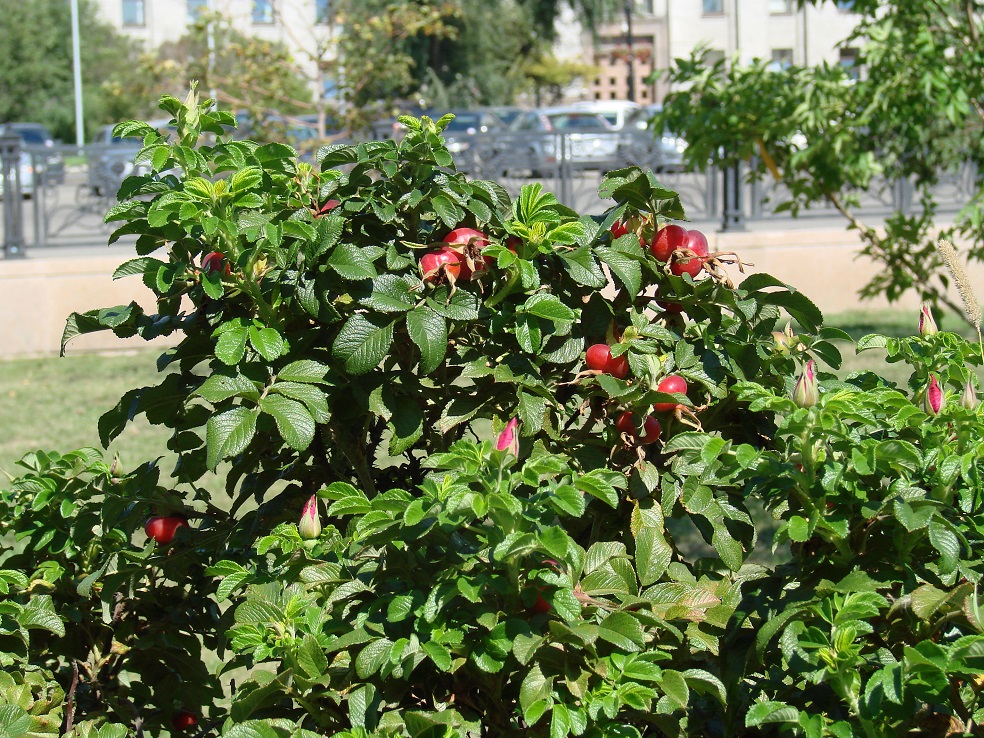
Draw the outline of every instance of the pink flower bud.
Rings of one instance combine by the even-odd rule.
[[[496,444],[496,450],[509,452],[514,456],[518,456],[519,447],[518,422],[518,418],[511,418],[499,435]]]
[[[924,404],[924,408],[927,413],[933,416],[938,416],[943,406],[944,400],[943,392],[938,383],[935,375],[930,374],[929,386],[927,388]]]
[[[317,539],[320,535],[322,531],[322,526],[320,521],[317,496],[313,494],[305,505],[298,527],[299,533],[301,538],[307,540]]]
[[[817,402],[819,398],[818,384],[814,369],[814,362],[811,358],[807,363],[794,388],[793,397],[794,402],[801,407],[808,408],[814,406]]]
[[[934,335],[938,333],[938,328],[933,317],[931,309],[927,305],[923,304],[920,309],[919,326],[919,335],[926,336]]]
[[[979,402],[972,378],[968,378],[967,382],[961,395],[960,403],[963,408],[970,410],[974,410],[979,406]]]

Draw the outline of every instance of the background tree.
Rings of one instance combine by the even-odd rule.
[[[0,121],[36,121],[46,124],[54,135],[67,141],[75,139],[75,131],[70,4],[62,0],[0,0],[0,60]],[[90,134],[102,123],[142,112],[113,94],[137,53],[134,45],[98,19],[92,1],[79,0],[80,35],[85,41],[81,48],[85,121]]]
[[[980,72],[983,60],[981,4],[965,0],[912,0],[888,2],[858,0],[852,5],[860,20],[855,32],[841,45],[860,50],[854,69],[831,64],[775,72],[764,60],[742,68],[724,61],[709,67],[702,62],[699,51],[689,60],[678,60],[669,77],[678,91],[668,96],[663,119],[671,128],[685,133],[689,142],[688,157],[693,166],[749,162],[752,177],[772,176],[789,190],[787,208],[793,211],[823,202],[833,205],[863,237],[863,253],[882,267],[862,292],[863,296],[884,295],[892,301],[911,289],[927,300],[961,314],[960,306],[945,295],[949,283],[934,245],[943,236],[964,244],[970,260],[984,260],[984,221],[980,209],[984,155],[984,80]],[[856,213],[853,194],[883,180],[889,186],[904,179],[915,188],[910,207],[891,214],[880,233]],[[949,225],[937,223],[938,200],[933,191],[942,176],[962,174],[977,193]],[[800,5],[818,5],[825,0],[800,0]]]

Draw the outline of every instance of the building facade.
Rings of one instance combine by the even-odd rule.
[[[595,39],[583,33],[584,60],[598,69],[597,77],[581,91],[582,98],[599,100],[629,98],[630,65],[634,79],[635,100],[640,103],[659,102],[669,90],[666,81],[646,85],[644,81],[652,72],[669,69],[675,58],[688,57],[699,44],[705,47],[709,61],[737,56],[741,64],[757,59],[770,60],[779,66],[818,64],[823,61],[852,65],[856,50],[838,46],[856,26],[858,18],[851,10],[852,1],[848,0],[798,8],[795,0],[626,0],[624,17],[601,28]]]
[[[660,102],[669,89],[665,80],[647,83],[653,72],[670,68],[674,58],[687,57],[698,44],[707,47],[709,59],[738,57],[743,64],[755,58],[771,60],[778,65],[811,65],[824,61],[852,65],[856,50],[837,46],[854,29],[858,18],[851,10],[852,0],[840,0],[797,8],[796,0],[625,0],[623,16],[617,21],[601,27],[595,36],[585,32],[569,10],[562,14],[558,26],[557,56],[586,62],[596,69],[595,77],[570,90],[570,99],[623,100],[632,97],[640,103]],[[124,33],[154,49],[162,43],[180,38],[203,11],[210,10],[227,17],[242,33],[283,43],[291,50],[296,64],[316,81],[318,60],[326,57],[325,49],[336,31],[333,0],[96,0],[102,18]]]
[[[333,0],[95,0],[101,18],[122,33],[152,48],[181,38],[203,13],[212,12],[225,17],[241,33],[270,41],[282,42],[291,52],[295,63],[311,81],[318,79],[318,60],[326,58],[325,49],[331,47],[332,34],[336,32]]]

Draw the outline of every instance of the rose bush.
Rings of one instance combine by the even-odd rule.
[[[533,184],[512,201],[500,186],[455,174],[438,121],[407,119],[404,140],[325,147],[317,169],[298,161],[289,146],[226,140],[222,129],[233,120],[192,96],[161,101],[178,130],[171,140],[139,121],[120,124],[116,133],[141,137],[152,173],[127,179],[107,220],[121,223],[111,240],[135,234],[137,254],[115,276],[139,276],[156,297],[153,314],[134,304],[72,315],[64,339],[90,331],[179,339],[159,357],[160,384],[130,390],[99,421],[100,440],[106,445],[138,414],[170,429],[174,466],[153,460],[125,474],[92,451],[29,454],[0,502],[0,530],[12,544],[2,553],[0,719],[10,736],[62,732],[118,738],[128,732],[272,737],[364,736],[890,736],[977,729],[984,643],[977,593],[982,532],[981,427],[973,380],[981,349],[946,331],[899,340],[870,336],[858,345],[913,365],[911,383],[901,389],[867,371],[840,380],[811,361],[838,368],[837,332],[802,293],[762,273],[731,285],[720,256],[675,248],[671,263],[656,259],[630,223],[654,229],[684,217],[677,196],[636,167],[610,173],[599,194],[615,202],[602,218],[582,217]],[[469,280],[429,279],[420,261],[463,227],[487,238]],[[777,555],[769,566],[749,562],[764,524],[756,508],[775,518]],[[629,366],[623,376],[588,366],[585,351],[599,345]],[[148,538],[144,524],[165,514],[184,523],[166,544]],[[655,441],[626,443],[640,428],[660,407]],[[793,400],[805,371],[816,399],[808,408]],[[941,391],[938,414],[923,409],[931,375]],[[225,494],[211,493],[202,481],[215,469],[226,476]],[[218,251],[230,270],[198,266]],[[687,274],[672,272],[676,259],[689,259]],[[792,316],[802,332],[776,329]]]

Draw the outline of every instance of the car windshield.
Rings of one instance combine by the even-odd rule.
[[[445,130],[451,132],[459,132],[474,133],[480,130],[487,121],[483,121],[482,117],[479,113],[455,112],[455,117],[447,126]],[[435,119],[440,117],[438,114]]]
[[[592,130],[601,131],[609,129],[606,122],[602,117],[595,114],[581,113],[560,113],[548,116],[551,122],[552,127],[556,130]]]
[[[23,126],[12,125],[11,129],[17,133],[27,144],[44,145],[48,139],[46,131],[42,128],[31,126]]]

